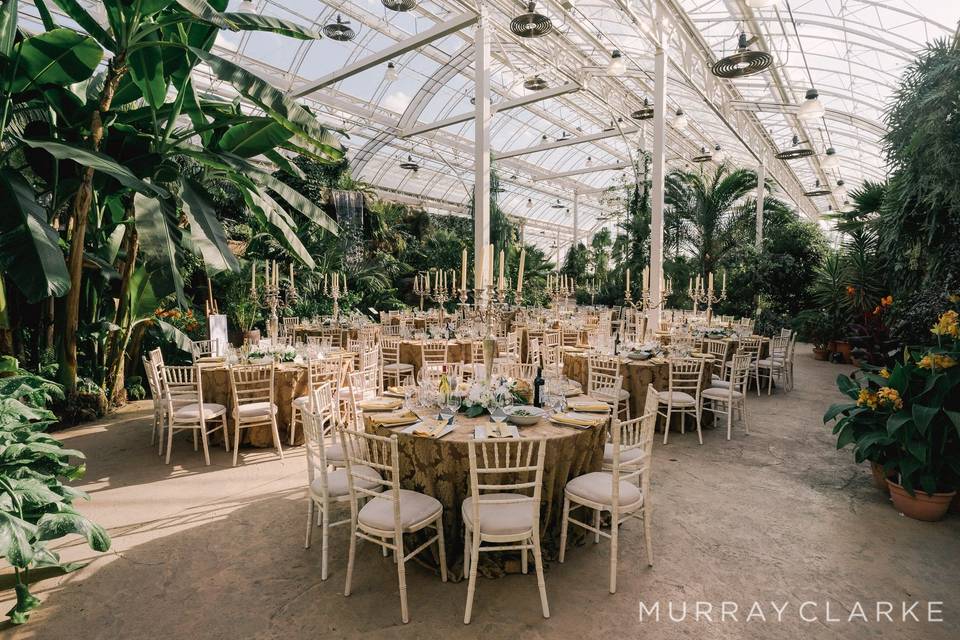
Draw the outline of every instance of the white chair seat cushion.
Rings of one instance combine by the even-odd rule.
[[[685,406],[692,406],[696,404],[695,398],[686,392],[674,391],[658,391],[659,402],[662,404],[667,404],[669,400],[674,407]]]
[[[729,388],[722,388],[712,387],[704,390],[701,394],[704,398],[726,400],[731,392],[734,399],[742,398],[743,394],[739,391],[730,391]]]
[[[414,491],[399,489],[400,527],[405,530],[416,524],[421,523],[442,512],[442,504],[433,497]],[[377,497],[368,502],[358,513],[358,522],[363,525],[375,529],[392,531],[394,527],[394,509],[393,500],[388,497]]]
[[[345,462],[345,457],[342,446],[339,443],[325,446],[325,456],[328,462]]]
[[[765,358],[757,361],[757,366],[761,368],[769,368],[773,365],[780,365],[782,361],[776,361],[770,358]]]
[[[611,389],[601,390],[595,389],[590,392],[590,395],[596,399],[606,402],[611,402],[613,399],[613,390]],[[621,388],[618,398],[620,400],[628,400],[630,396],[630,392]]]
[[[240,418],[249,418],[267,416],[277,413],[277,406],[267,401],[257,402],[238,405],[236,410]]]
[[[621,451],[620,460],[621,464],[631,463],[641,459],[644,457],[644,453],[642,449],[638,448],[634,448]],[[606,443],[604,446],[604,451],[603,464],[613,464],[613,443]]]
[[[713,379],[711,382],[711,388],[720,389],[727,389],[730,387],[730,383],[731,382],[717,379]]]
[[[398,363],[391,363],[389,364],[384,364],[382,368],[384,372],[391,371],[414,371],[414,366],[410,364]]]
[[[341,497],[349,493],[347,468],[340,468],[327,473],[327,496],[332,497]],[[381,484],[382,478],[376,470],[364,465],[357,465],[353,467],[355,474],[354,481],[355,487],[373,490]],[[310,488],[313,493],[319,496],[323,495],[322,479],[318,477],[311,483]]]
[[[291,403],[298,408],[304,408],[308,407],[309,403],[309,396],[303,396],[295,398]]]
[[[202,412],[204,421],[220,416],[226,412],[226,406],[215,403],[203,403],[201,412],[200,405],[194,403],[182,407],[174,411],[175,419],[182,420],[199,420]]]
[[[565,489],[566,493],[574,497],[579,497],[594,503],[608,505],[613,505],[612,494],[613,482],[611,472],[592,472],[575,478],[567,483]],[[619,506],[630,506],[642,503],[643,498],[641,490],[637,486],[625,481],[619,481]]]
[[[515,493],[492,493],[480,495],[480,502],[479,515],[481,532],[493,535],[501,535],[520,534],[531,531],[533,527],[533,515],[534,511],[531,498]],[[462,515],[465,522],[470,529],[476,529],[473,519],[473,496],[465,499],[462,504]],[[520,498],[522,502],[516,502],[493,504],[483,504],[491,501],[516,500]]]

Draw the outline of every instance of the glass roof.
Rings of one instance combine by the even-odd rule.
[[[555,30],[543,38],[523,39],[510,34],[508,21],[526,10],[519,0],[483,0],[493,30],[491,84],[493,106],[529,95],[522,82],[537,73],[551,88],[573,83],[567,92],[529,104],[495,111],[491,131],[492,163],[502,182],[501,206],[510,214],[527,220],[526,239],[548,247],[560,232],[562,247],[572,238],[574,193],[578,202],[577,230],[582,240],[610,221],[602,219],[604,190],[619,183],[639,150],[652,147],[652,121],[633,121],[629,115],[652,96],[657,25],[662,25],[667,59],[667,115],[682,107],[691,124],[682,132],[667,125],[667,168],[688,166],[691,156],[719,144],[734,165],[754,168],[762,158],[779,194],[812,218],[842,203],[842,195],[808,198],[802,195],[818,180],[833,187],[840,178],[850,190],[867,179],[882,180],[885,174],[880,145],[884,132],[883,111],[902,71],[926,41],[952,35],[960,18],[960,3],[937,0],[582,0],[538,1],[536,10],[550,18]],[[325,123],[348,133],[347,151],[355,177],[379,188],[384,197],[420,204],[432,211],[467,215],[473,180],[473,25],[392,58],[399,75],[394,81],[385,77],[386,61],[302,97]],[[282,89],[298,94],[317,80],[464,13],[477,14],[481,0],[419,0],[409,12],[387,10],[379,0],[230,0],[229,10],[250,10],[320,28],[341,15],[357,33],[353,41],[295,41],[270,34],[221,32],[216,53],[234,59]],[[770,52],[774,62],[768,70],[745,78],[725,80],[710,75],[711,63],[735,51],[741,30],[754,39],[750,49]],[[809,88],[816,88],[826,112],[821,120],[801,122],[795,115]],[[789,145],[794,134],[817,152],[812,158],[778,161],[772,155]],[[619,77],[606,74],[612,49],[623,51],[628,71]],[[232,97],[231,87],[205,77],[197,82],[206,91]],[[823,169],[824,152],[831,145],[840,157],[839,169]],[[20,11],[39,25],[34,6],[22,2]],[[410,155],[421,167],[415,172],[398,167]],[[438,129],[426,126],[462,114],[466,116]],[[662,4],[662,21],[654,20],[655,4]]]

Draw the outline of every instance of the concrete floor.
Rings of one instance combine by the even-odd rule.
[[[68,446],[86,451],[89,472],[79,485],[93,496],[80,510],[109,529],[114,548],[98,557],[72,539],[62,550],[65,560],[91,560],[82,571],[42,581],[33,587],[43,603],[28,625],[14,630],[0,626],[0,636],[43,639],[224,638],[471,638],[868,638],[943,639],[960,637],[960,518],[955,515],[938,524],[919,523],[899,515],[871,483],[867,466],[855,466],[849,450],[838,452],[821,416],[826,406],[840,398],[833,379],[846,368],[815,361],[801,348],[795,392],[751,399],[752,435],[737,431],[728,443],[720,430],[705,432],[702,448],[693,434],[672,437],[668,446],[656,445],[653,481],[655,567],[645,566],[639,522],[625,524],[621,545],[618,594],[607,593],[608,543],[570,549],[565,565],[550,563],[546,578],[552,618],[542,619],[533,575],[479,581],[472,625],[462,625],[466,583],[445,584],[413,563],[408,568],[411,624],[401,625],[394,569],[371,545],[360,546],[354,593],[349,599],[342,595],[348,532],[343,527],[332,533],[331,577],[325,584],[319,581],[319,545],[304,551],[304,452],[293,447],[281,463],[269,450],[243,450],[243,465],[233,469],[222,449],[213,454],[214,465],[208,468],[184,441],[174,448],[174,465],[164,466],[149,446],[148,405],[139,402],[106,420],[60,433]],[[666,605],[687,602],[689,616],[682,622],[669,622]],[[894,602],[893,622],[876,622],[876,601]],[[901,602],[921,602],[914,610],[922,622],[900,621]],[[639,618],[640,603],[661,606],[660,622]],[[926,622],[927,601],[942,601],[942,622]],[[697,600],[712,605],[711,621],[692,619]],[[859,601],[872,622],[845,621]],[[737,603],[736,619],[719,620],[723,601]],[[746,616],[755,600],[767,620]],[[788,603],[780,623],[772,604]],[[798,608],[810,600],[803,613],[816,622],[802,622]]]

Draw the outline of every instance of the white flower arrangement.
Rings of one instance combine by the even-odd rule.
[[[516,379],[499,376],[491,379],[489,386],[485,381],[478,380],[471,383],[464,398],[463,407],[468,417],[475,417],[481,415],[492,406],[494,399],[498,398],[505,402],[524,404],[526,400],[521,393],[521,386]]]

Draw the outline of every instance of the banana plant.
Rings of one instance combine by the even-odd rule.
[[[317,32],[277,18],[225,12],[227,0],[105,0],[106,25],[96,21],[77,0],[53,0],[86,34],[58,28],[43,0],[35,0],[50,39],[54,33],[63,43],[43,49],[57,53],[55,65],[26,64],[26,81],[16,71],[8,75],[3,127],[17,91],[40,87],[38,99],[51,127],[17,127],[15,143],[5,140],[5,147],[21,149],[32,172],[43,178],[40,193],[64,205],[61,222],[72,230],[67,262],[48,265],[48,285],[27,295],[65,295],[60,374],[69,394],[76,388],[78,326],[88,226],[104,223],[107,202],[124,201],[123,216],[106,221],[125,226],[120,255],[121,283],[114,323],[129,332],[128,290],[137,259],[145,259],[182,304],[185,300],[184,284],[179,275],[178,259],[188,250],[203,257],[208,273],[237,269],[236,260],[227,248],[226,235],[201,187],[177,174],[176,156],[189,156],[237,185],[247,206],[306,267],[314,261],[297,238],[294,211],[335,234],[337,226],[320,208],[250,159],[260,156],[296,176],[297,169],[277,151],[304,155],[324,163],[339,162],[344,154],[336,138],[306,109],[263,80],[213,52],[215,37],[221,29],[265,31],[297,39],[320,38]],[[265,114],[254,117],[243,113],[237,105],[199,96],[193,85],[195,69],[202,64]],[[16,30],[16,2],[6,2],[0,15],[0,52],[32,51]],[[28,210],[22,207],[20,237],[31,231]],[[50,233],[33,233],[36,241],[52,242]],[[105,57],[105,70],[94,77],[90,75]],[[85,95],[75,89],[81,81],[87,86]],[[12,191],[0,176],[0,190]],[[33,251],[39,260],[52,252]],[[62,215],[54,209],[47,217]]]

